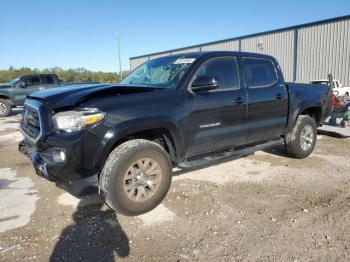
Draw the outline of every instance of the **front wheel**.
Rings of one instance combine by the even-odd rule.
[[[151,210],[157,206],[165,197],[170,187],[172,176],[172,168],[170,159],[168,153],[159,145],[151,141],[140,139],[134,139],[126,142],[120,145],[111,152],[100,175],[99,182],[101,194],[107,205],[117,212],[126,215],[133,216],[142,214]]]
[[[316,144],[317,136],[317,127],[314,119],[307,115],[300,115],[298,118],[294,127],[285,137],[285,144],[288,154],[293,157],[302,159],[308,157],[313,151]]]
[[[0,117],[5,117],[9,116],[12,110],[11,103],[10,105],[9,100],[4,99],[0,99]]]

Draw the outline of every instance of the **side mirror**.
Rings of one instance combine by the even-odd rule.
[[[219,81],[217,77],[209,76],[198,76],[194,82],[192,83],[191,90],[194,92],[199,92],[212,90],[217,89],[220,85]]]
[[[21,81],[18,85],[18,87],[22,88],[26,88],[27,86],[27,85],[25,81]]]

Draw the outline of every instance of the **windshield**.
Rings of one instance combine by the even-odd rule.
[[[14,79],[9,82],[12,86],[14,86],[20,81],[20,77],[18,77]]]
[[[170,56],[151,60],[143,64],[130,73],[121,83],[124,84],[128,84],[132,85],[137,84],[148,86],[156,88],[175,88],[181,79],[192,63],[193,63],[197,56],[193,55],[184,55],[180,56]]]

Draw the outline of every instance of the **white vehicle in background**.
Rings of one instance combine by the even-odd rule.
[[[338,96],[342,96],[345,95],[346,92],[349,92],[350,94],[350,86],[348,87],[342,85],[339,81],[340,80],[333,80],[334,87],[333,88],[333,93]],[[323,79],[321,80],[313,80],[309,83],[314,84],[329,85],[329,80],[327,79]]]

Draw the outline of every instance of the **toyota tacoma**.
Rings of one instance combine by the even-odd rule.
[[[173,167],[192,168],[215,162],[219,159],[237,154],[241,154],[278,144],[284,145],[288,154],[296,158],[304,158],[310,155],[315,147],[317,136],[317,128],[329,113],[332,89],[323,85],[314,85],[286,83],[279,65],[275,58],[261,54],[221,51],[182,54],[164,57],[148,61],[134,70],[119,84],[95,84],[83,87],[69,87],[47,90],[31,94],[26,99],[20,127],[25,139],[19,144],[19,150],[29,156],[38,174],[61,185],[84,182],[94,177],[98,183],[100,194],[108,206],[117,212],[130,216],[142,214],[156,207],[166,195],[170,186]]]

